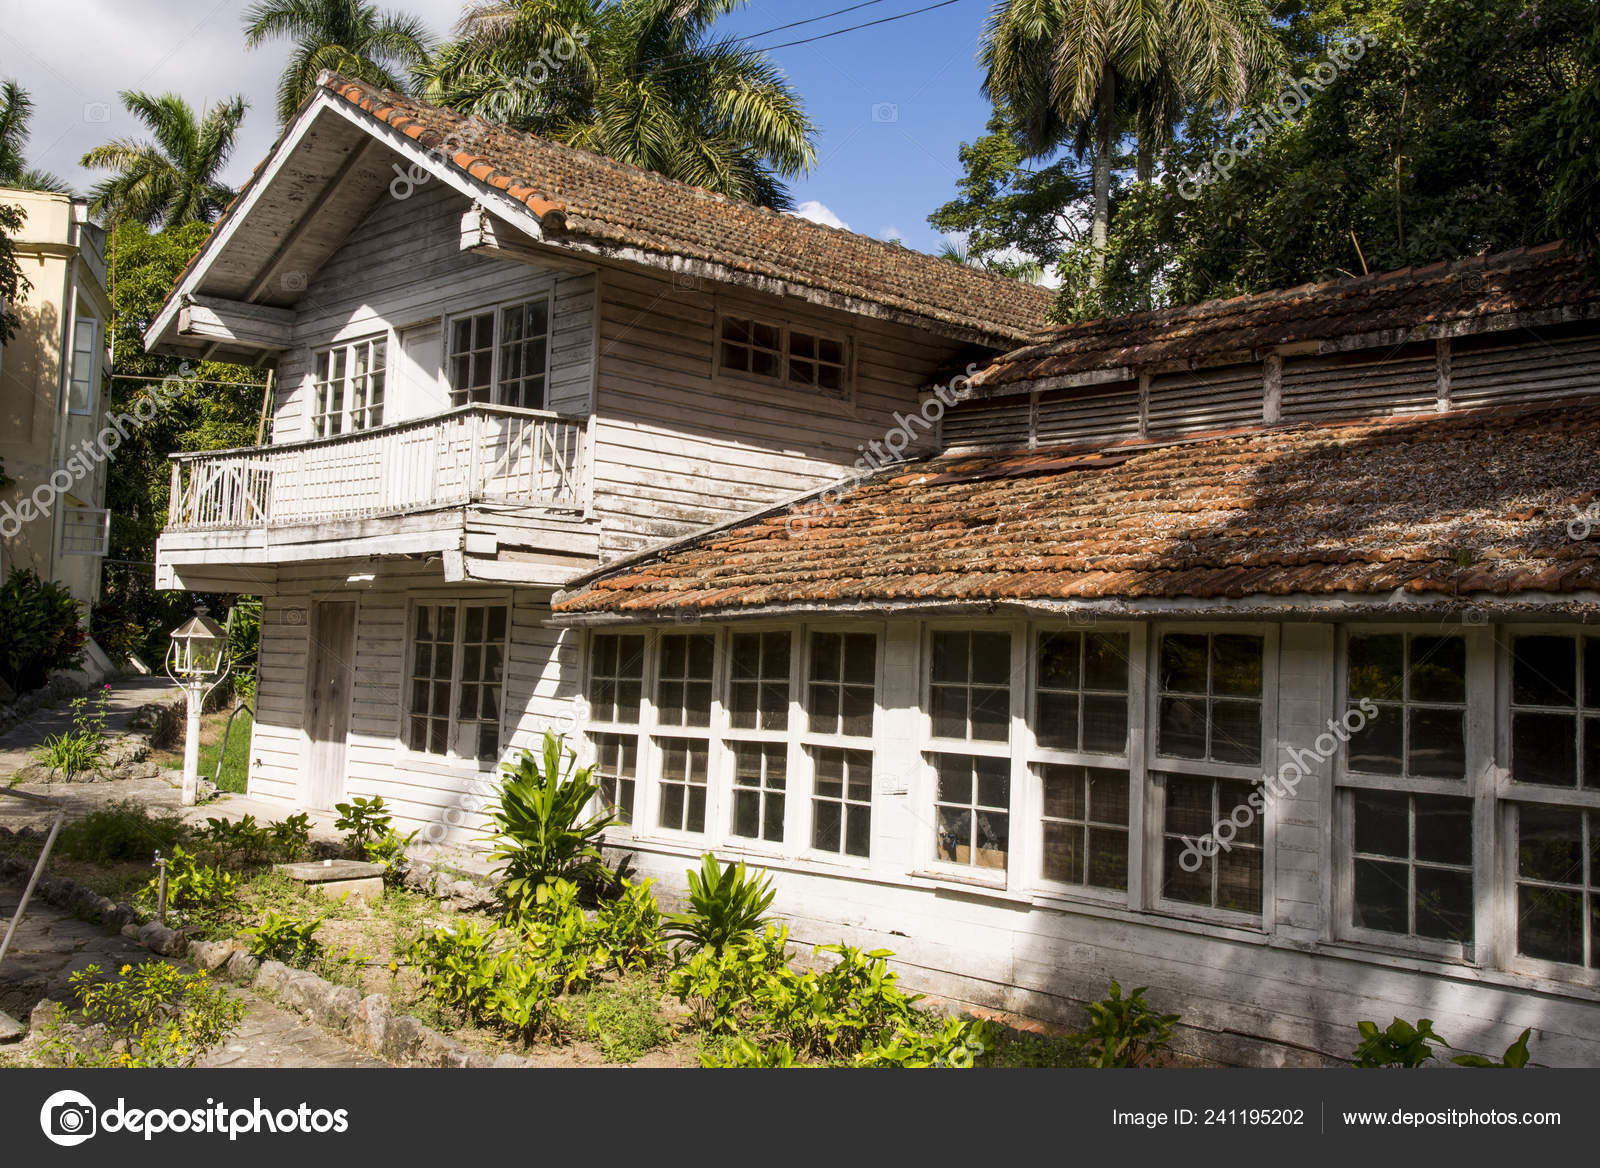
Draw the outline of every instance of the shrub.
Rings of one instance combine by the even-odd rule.
[[[279,860],[290,863],[307,855],[310,850],[310,817],[302,812],[267,827],[271,849]]]
[[[80,666],[87,637],[81,623],[81,607],[62,584],[42,579],[30,569],[13,569],[0,587],[0,625],[7,633],[0,641],[0,678],[19,694],[41,687],[53,672]]]
[[[1173,1028],[1180,1018],[1179,1014],[1157,1014],[1144,1000],[1145,987],[1140,987],[1124,998],[1119,983],[1114,979],[1110,982],[1108,998],[1089,1004],[1090,1025],[1073,1037],[1081,1044],[1089,1066],[1105,1068],[1142,1066],[1169,1045]]]
[[[616,985],[599,986],[589,992],[585,1000],[585,1025],[587,1036],[600,1051],[606,1062],[631,1063],[650,1050],[665,1043],[670,1036],[670,1029],[657,1013],[655,989],[650,983],[641,981]]]
[[[71,858],[101,865],[149,859],[158,851],[167,855],[190,838],[189,830],[177,815],[169,813],[152,814],[142,805],[132,800],[122,800],[107,804],[63,825],[57,841],[58,850]]]
[[[1460,1066],[1470,1068],[1501,1069],[1524,1069],[1530,1060],[1529,1043],[1532,1028],[1527,1028],[1521,1034],[1518,1039],[1507,1048],[1501,1059],[1495,1060],[1482,1055],[1466,1054],[1453,1056],[1451,1061]]]
[[[676,942],[679,953],[709,948],[719,952],[731,944],[755,935],[768,923],[764,913],[776,896],[767,877],[749,877],[742,861],[721,867],[712,853],[705,853],[699,874],[690,869],[687,873],[691,911],[669,916],[669,938]]]
[[[777,1042],[764,1048],[746,1038],[737,1037],[708,1048],[701,1056],[702,1066],[708,1068],[728,1068],[745,1069],[768,1068],[793,1068],[798,1066],[794,1050],[787,1043]]]
[[[69,732],[47,737],[42,745],[35,749],[34,758],[39,764],[62,771],[69,782],[78,774],[98,769],[109,750],[109,743],[104,733],[110,686],[105,684],[98,692],[97,699],[93,701],[86,695],[72,700],[73,728]]]
[[[306,967],[323,955],[323,947],[315,935],[323,922],[322,918],[303,920],[266,910],[259,924],[245,929],[251,955],[263,960],[275,960],[289,965]]]
[[[507,929],[483,928],[465,920],[454,929],[437,929],[421,934],[408,950],[426,989],[437,1002],[473,1021],[505,1030],[525,1039],[559,1034],[571,1024],[571,1015],[557,999],[564,987],[563,977],[538,955],[514,941],[505,949]]]
[[[347,803],[337,803],[334,808],[339,814],[335,821],[335,828],[346,833],[345,842],[348,850],[358,855],[365,855],[369,845],[385,836],[391,829],[392,818],[380,796],[371,798],[357,798]]]
[[[593,767],[576,768],[576,754],[565,748],[564,739],[546,730],[541,759],[525,750],[515,765],[507,764],[498,804],[489,815],[495,831],[487,838],[495,844],[491,858],[503,862],[504,879],[499,891],[508,923],[532,912],[540,886],[555,879],[609,885],[613,876],[604,864],[599,848],[605,829],[616,821],[608,813],[586,817],[586,811],[598,790],[592,778]]]
[[[1413,1025],[1397,1017],[1381,1031],[1373,1021],[1362,1021],[1357,1024],[1361,1039],[1350,1065],[1361,1069],[1392,1068],[1415,1069],[1433,1059],[1435,1052],[1430,1042],[1449,1049],[1451,1044],[1434,1032],[1431,1019],[1423,1018]],[[1476,1054],[1453,1055],[1450,1061],[1460,1066],[1470,1068],[1524,1069],[1530,1060],[1529,1043],[1531,1032],[1530,1028],[1524,1030],[1516,1041],[1509,1046],[1499,1060]]]
[[[617,895],[600,903],[594,924],[598,947],[603,950],[619,973],[644,970],[664,960],[666,952],[659,907],[650,889],[654,881],[648,878],[636,885],[624,878],[619,880]]]
[[[241,865],[261,864],[278,852],[275,828],[259,826],[253,815],[247,814],[236,820],[213,817],[207,819],[207,827],[201,832],[204,843],[214,852],[217,860],[232,860]],[[308,830],[309,820],[302,817],[305,821]]]
[[[188,1067],[234,1032],[243,1018],[244,1004],[211,983],[204,971],[186,973],[162,961],[148,961],[136,966],[123,966],[115,978],[103,978],[97,965],[88,966],[70,976],[79,1018],[85,1024],[106,1026],[109,1040],[106,1049],[84,1050],[65,1035],[62,1025],[69,1020],[58,1014],[46,1036],[45,1048],[68,1062],[83,1066]]]
[[[202,865],[198,858],[176,845],[168,861],[168,907],[175,909],[211,909],[235,900],[238,890],[238,879],[236,875],[214,865]],[[159,874],[146,885],[144,898],[148,904],[155,904],[159,894]]]

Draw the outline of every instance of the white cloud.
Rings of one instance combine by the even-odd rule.
[[[825,204],[816,200],[808,200],[799,204],[791,214],[824,225],[848,231],[850,227]]]
[[[905,234],[897,227],[892,225],[888,225],[881,228],[878,233],[879,237],[887,241],[905,242]]]

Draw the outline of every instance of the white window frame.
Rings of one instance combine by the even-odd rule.
[[[519,406],[509,406],[502,399],[502,383],[504,376],[502,365],[502,348],[505,343],[503,324],[505,311],[542,300],[546,305],[547,329],[543,376],[544,401],[539,410],[550,413],[551,375],[556,334],[555,299],[553,288],[542,291],[450,312],[444,315],[442,342],[445,391],[453,409],[474,404],[486,404],[511,408],[532,408]],[[492,316],[491,333],[489,398],[487,402],[474,402],[470,397],[461,401],[456,400],[458,392],[454,386],[454,325],[459,319],[487,315]]]
[[[887,638],[885,629],[880,623],[824,621],[799,627],[801,668],[795,694],[799,708],[792,757],[797,761],[791,771],[800,773],[804,792],[794,798],[800,805],[795,838],[798,854],[818,864],[866,872],[884,847],[879,835],[885,816],[877,798],[878,734],[882,720],[879,713],[884,692]],[[814,635],[818,634],[847,636],[856,634],[869,635],[874,638],[873,726],[866,735],[849,735],[842,732],[834,733],[812,731],[808,706]],[[816,783],[815,750],[828,749],[866,752],[872,760],[872,777],[869,799],[870,826],[868,856],[855,856],[841,849],[835,852],[814,847]],[[859,805],[859,801],[850,800],[846,782],[842,803]],[[841,846],[846,827],[841,823]]]
[[[644,771],[646,743],[642,731],[649,694],[648,683],[653,636],[651,631],[642,627],[619,626],[592,629],[581,641],[580,693],[582,697],[583,739],[586,750],[582,761],[598,766],[598,746],[595,740],[597,734],[634,739],[635,763],[633,807],[627,821],[619,821],[611,830],[619,835],[632,838],[638,819],[645,779]],[[589,696],[594,678],[592,653],[595,637],[637,637],[641,640],[640,677],[641,694],[637,721],[631,723],[596,717],[596,710]],[[598,794],[598,811],[610,810]]]
[[[1218,779],[1260,784],[1278,754],[1277,714],[1279,631],[1275,622],[1260,623],[1165,620],[1157,618],[1150,622],[1147,640],[1148,717],[1144,726],[1147,773],[1144,785],[1146,812],[1144,824],[1143,882],[1147,891],[1144,908],[1152,913],[1271,933],[1274,922],[1275,815],[1271,803],[1258,817],[1262,830],[1262,909],[1254,914],[1167,899],[1163,894],[1167,775],[1199,779]],[[1187,759],[1160,754],[1160,651],[1163,634],[1242,634],[1262,637],[1261,758],[1257,764],[1220,763],[1205,759]]]
[[[101,343],[102,329],[98,318],[81,310],[73,314],[71,335],[69,339],[68,368],[67,413],[78,416],[93,416],[100,396],[99,376],[102,365]],[[88,369],[80,378],[78,334],[86,326],[89,332]],[[74,404],[74,397],[80,383],[83,387],[84,401],[81,407]]]
[[[108,556],[111,512],[107,509],[77,506],[67,506],[62,509],[62,535],[61,549],[63,555],[77,555],[101,558]],[[76,542],[71,529],[75,526],[92,526],[92,546],[82,546]],[[74,517],[81,517],[89,522],[74,524]]]
[[[749,381],[847,404],[853,403],[855,388],[855,338],[853,333],[823,326],[807,321],[780,321],[758,311],[745,311],[735,306],[718,309],[715,323],[713,367],[717,376]],[[776,351],[781,370],[777,376],[729,367],[723,361],[724,323],[728,319],[762,325],[777,331],[780,345]],[[790,362],[796,359],[840,368],[841,388],[837,391],[826,389],[815,383],[796,381],[790,377]],[[838,363],[822,360],[820,356],[795,358],[792,352],[792,336],[797,333],[838,344],[842,347],[843,361]]]
[[[727,712],[721,696],[726,669],[724,629],[688,624],[659,630],[648,647],[646,701],[650,710],[645,740],[641,743],[640,762],[648,777],[642,776],[643,790],[636,788],[636,807],[644,796],[644,808],[635,814],[635,836],[715,850],[725,834],[719,831],[723,813],[719,777],[723,773],[722,740],[727,728]],[[702,636],[711,637],[713,658],[709,724],[705,726],[667,725],[660,719],[659,692],[663,641],[669,636]],[[701,831],[663,826],[660,821],[664,775],[664,750],[662,744],[670,739],[704,742],[707,748],[705,821]]]
[[[494,592],[476,596],[446,595],[413,597],[408,602],[406,612],[403,687],[399,743],[402,755],[407,760],[461,768],[470,767],[481,774],[496,771],[508,748],[506,693],[509,687],[510,651],[515,620],[515,608],[511,593]],[[502,662],[496,756],[491,760],[457,754],[455,748],[464,648],[464,608],[503,606],[506,611],[506,632],[501,644]],[[412,692],[417,643],[415,635],[417,609],[424,607],[455,606],[457,615],[452,651],[447,748],[445,755],[416,749],[409,744],[413,696]]]
[[[1466,671],[1464,759],[1463,780],[1408,776],[1387,776],[1350,771],[1348,743],[1342,744],[1334,757],[1327,814],[1332,827],[1333,885],[1331,939],[1359,944],[1364,948],[1414,954],[1451,961],[1487,964],[1498,947],[1492,916],[1494,787],[1492,740],[1489,730],[1498,699],[1491,631],[1484,627],[1355,622],[1337,628],[1332,718],[1340,718],[1352,704],[1349,694],[1350,642],[1355,635],[1405,635],[1408,645],[1414,636],[1459,636],[1464,642]],[[1473,940],[1471,944],[1398,934],[1358,927],[1354,922],[1354,819],[1353,796],[1355,789],[1464,798],[1472,801],[1472,874]]]
[[[797,642],[801,627],[788,623],[761,622],[728,626],[718,645],[725,659],[720,662],[720,679],[714,689],[716,703],[722,707],[718,766],[710,772],[711,782],[717,786],[723,806],[716,826],[718,837],[730,847],[752,854],[779,858],[796,854],[796,761],[795,741],[802,648]],[[733,643],[736,637],[749,636],[761,637],[777,633],[788,637],[787,710],[784,730],[733,727]],[[785,777],[784,820],[781,839],[774,841],[735,834],[733,824],[737,770],[737,744],[750,743],[784,746]]]
[[[382,427],[388,409],[390,382],[390,361],[393,350],[393,339],[387,331],[378,331],[316,347],[312,350],[310,368],[310,432],[313,439],[333,438]],[[367,349],[369,363],[366,375],[368,381],[366,403],[359,410],[353,407],[355,355],[358,348]],[[333,372],[334,354],[342,351],[344,355],[344,372],[341,379],[340,407],[337,413],[327,408],[329,392],[334,383]],[[375,372],[383,375],[384,396],[375,420],[371,419],[371,381]],[[370,364],[373,351],[380,344],[383,351],[383,364],[377,368]],[[319,373],[324,357],[328,363],[328,381],[319,380]],[[339,428],[336,432],[327,429],[327,421],[338,418]]]

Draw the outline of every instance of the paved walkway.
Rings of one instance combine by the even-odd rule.
[[[52,708],[36,711],[24,721],[0,737],[0,779],[32,763],[31,751],[48,737],[71,730],[73,721],[72,699],[68,698]],[[128,722],[138,707],[178,695],[176,689],[168,678],[134,677],[113,680],[106,727],[109,733],[118,734],[126,732]]]
[[[30,904],[0,971],[0,1009],[25,1022],[34,1005],[46,997],[65,1002],[70,995],[66,980],[70,974],[92,963],[104,970],[159,958],[117,933],[83,922],[35,898]],[[229,987],[229,993],[246,1003],[247,1012],[239,1031],[198,1065],[208,1067],[379,1067],[386,1066],[306,1019],[248,991]],[[0,884],[0,937],[20,899],[21,884]]]

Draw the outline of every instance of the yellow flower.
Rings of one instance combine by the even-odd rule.
[[[132,968],[130,964],[126,964],[121,967],[119,972],[121,976],[126,976],[131,972]]]

